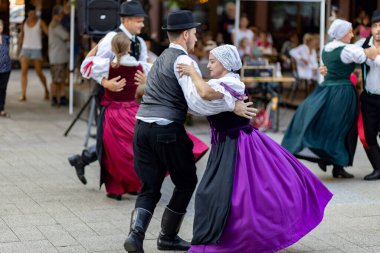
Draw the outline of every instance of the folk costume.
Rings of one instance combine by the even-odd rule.
[[[343,167],[351,166],[356,148],[357,138],[358,101],[356,91],[350,79],[350,74],[354,71],[355,65],[365,62],[366,56],[362,48],[356,45],[346,44],[339,40],[345,36],[350,30],[352,26],[349,22],[338,19],[334,21],[329,30],[329,35],[335,39],[324,47],[322,54],[323,62],[329,70],[324,80],[316,89],[313,93],[309,95],[296,111],[291,122],[288,127],[281,145],[297,157],[320,163],[321,169],[325,169],[324,165],[329,164],[333,164],[333,176],[347,178],[354,176],[345,171]]]
[[[168,48],[156,59],[148,76],[147,83],[137,116],[137,121],[133,143],[135,169],[143,185],[141,192],[138,196],[132,216],[131,225],[131,230],[124,244],[125,251],[142,253],[145,234],[156,206],[161,197],[161,186],[168,170],[175,187],[173,194],[162,216],[161,229],[157,242],[158,250],[188,250],[190,243],[182,240],[178,235],[187,207],[197,184],[197,179],[195,163],[192,152],[193,144],[186,133],[184,126],[187,111],[208,115],[215,114],[225,111],[232,111],[235,105],[231,95],[226,100],[212,101],[202,100],[197,92],[194,84],[188,76],[180,76],[176,68],[179,63],[190,64],[192,61],[199,71],[196,63],[189,57],[188,53],[180,44],[171,43]],[[167,31],[181,31],[194,28],[201,24],[194,22],[193,14],[189,11],[179,10],[168,15],[167,25],[162,28]]]
[[[192,244],[189,253],[250,253],[275,252],[289,246],[297,241],[317,226],[323,218],[324,210],[332,195],[329,191],[308,169],[286,150],[263,133],[252,127],[248,119],[240,117],[231,112],[225,112],[207,117],[210,124],[212,148],[204,175],[197,189],[195,200],[195,214]],[[233,73],[241,68],[241,62],[236,47],[229,45],[225,45],[216,48],[210,52],[230,72],[221,78],[208,80],[208,84],[216,90],[226,95],[230,94],[237,100],[242,100],[245,94],[245,86],[238,75]]]

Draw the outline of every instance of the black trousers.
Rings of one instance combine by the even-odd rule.
[[[4,73],[0,73],[0,112],[4,110],[5,101],[6,95],[6,91],[10,75],[10,72],[6,72]]]
[[[363,91],[360,97],[361,103],[361,109],[363,121],[365,137],[367,144],[371,146],[377,145],[377,137],[380,130],[380,95],[370,94],[364,91]]]
[[[148,123],[138,120],[135,129],[133,144],[134,156],[134,164],[136,172],[142,183],[142,189],[136,201],[136,208],[143,208],[153,213],[156,206],[161,197],[161,187],[167,173],[169,171],[171,179],[175,186],[171,199],[168,206],[171,210],[180,213],[185,213],[197,183],[196,169],[194,156],[192,151],[193,147],[193,143],[186,133],[184,126],[176,123],[162,126],[155,123]]]

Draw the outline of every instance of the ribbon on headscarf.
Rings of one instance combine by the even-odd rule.
[[[328,34],[331,38],[338,39],[338,40],[344,37],[352,28],[352,23],[349,22],[341,19],[335,19],[331,25],[328,31]]]
[[[215,48],[210,51],[211,54],[215,56],[215,57],[223,66],[225,68],[229,71],[235,71],[239,70],[242,66],[242,63],[238,52],[236,47],[232,45],[223,45]]]

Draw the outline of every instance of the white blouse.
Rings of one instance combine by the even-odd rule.
[[[355,44],[348,44],[344,43],[341,41],[337,40],[333,40],[333,41],[327,44],[324,48],[325,52],[330,52],[339,47],[344,46],[346,47],[344,47],[340,56],[342,61],[343,62],[347,64],[352,62],[360,64],[366,61],[366,56],[364,52],[363,48]]]
[[[189,111],[194,114],[203,115],[207,116],[217,114],[226,111],[233,111],[235,104],[236,99],[228,92],[221,86],[216,84],[216,82],[210,82],[211,87],[216,90],[224,94],[224,98],[210,101],[202,99],[199,95],[193,82],[191,78],[186,75],[180,76],[177,70],[177,64],[181,63],[185,64],[189,64],[193,63],[198,73],[201,75],[201,72],[196,62],[188,56],[187,52],[185,51],[183,47],[177,44],[171,43],[169,47],[176,48],[181,50],[187,53],[178,57],[173,66],[175,74],[182,89],[186,100],[188,105]]]

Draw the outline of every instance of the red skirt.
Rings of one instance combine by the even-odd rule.
[[[111,102],[106,105],[106,109],[104,114],[103,131],[103,142],[102,165],[104,171],[102,181],[104,182],[107,193],[118,194],[124,194],[130,192],[139,192],[141,188],[141,183],[135,171],[133,161],[133,139],[134,129],[136,122],[136,114],[140,105],[134,101],[129,102]],[[193,151],[196,162],[207,152],[208,146],[202,141],[190,133],[187,132],[194,145]]]

